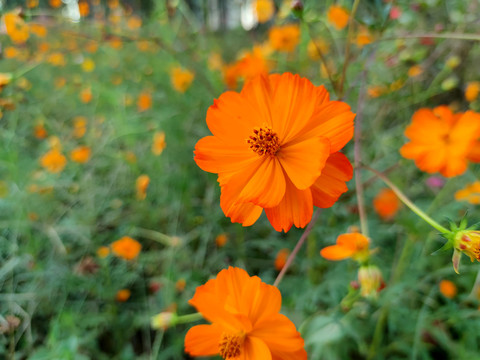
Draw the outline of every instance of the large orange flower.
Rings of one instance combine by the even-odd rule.
[[[217,173],[221,189],[220,203],[225,215],[245,226],[251,225],[260,217],[263,208],[272,226],[278,231],[288,231],[293,224],[298,227],[304,227],[311,219],[314,206],[325,208],[332,206],[347,189],[345,182],[352,178],[352,167],[346,156],[339,152],[352,137],[354,115],[347,104],[337,101],[330,101],[328,91],[322,86],[316,87],[307,79],[287,73],[281,75],[259,76],[248,82],[240,93],[230,91],[221,95],[207,111],[207,124],[213,135],[201,139],[196,145],[195,160],[199,167],[208,172]]]
[[[469,159],[473,161],[477,160],[473,153],[476,147],[476,142],[480,135],[480,114],[470,111],[455,114],[446,106],[439,106],[432,110],[425,108],[416,111],[412,118],[412,122],[405,131],[405,136],[411,140],[400,149],[401,155],[408,159],[414,159],[416,164],[419,169],[428,173],[440,172],[443,176],[450,177],[461,175],[466,171]]]
[[[220,272],[216,278],[197,288],[194,297],[188,302],[193,306],[212,324],[195,326],[189,330],[185,338],[185,351],[193,356],[202,356],[221,355],[224,359],[261,360],[298,360],[307,359],[307,354],[304,348],[304,342],[294,325],[288,318],[279,313],[281,306],[281,294],[276,287],[264,283],[256,276],[250,277],[244,269],[230,267]]]

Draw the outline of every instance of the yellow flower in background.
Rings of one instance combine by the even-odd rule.
[[[105,258],[110,254],[110,250],[109,248],[105,246],[102,246],[98,248],[96,254],[97,252],[97,256],[101,258]]]
[[[298,44],[300,40],[300,27],[296,24],[288,24],[290,25],[279,26],[275,26],[270,29],[269,34],[269,41],[272,48],[277,51],[284,52],[293,52]]]
[[[455,200],[460,201],[466,201],[472,204],[476,205],[480,204],[480,181],[476,181],[470,184],[469,184],[462,189],[457,191],[455,194]]]
[[[175,287],[178,292],[183,292],[186,286],[186,280],[183,278],[180,279],[176,281]]]
[[[71,160],[78,163],[86,163],[90,159],[91,151],[89,147],[87,146],[80,146],[78,147],[77,147],[71,151],[70,156]]]
[[[12,46],[9,46],[4,49],[4,55],[6,59],[16,58],[19,54],[19,50],[16,48]]]
[[[454,254],[452,259],[454,270],[458,275],[459,272],[459,268],[461,253],[465,254],[470,258],[471,262],[478,261],[480,262],[480,231],[466,229],[468,230],[458,231],[453,239]]]
[[[310,40],[307,46],[307,54],[311,60],[318,60],[321,58],[320,54],[324,55],[328,53],[330,49],[330,46],[325,40],[321,39],[313,39],[315,40]]]
[[[76,116],[73,120],[74,125],[73,126],[73,134],[75,138],[81,138],[85,135],[87,128],[87,119],[83,116]]]
[[[467,85],[465,91],[465,98],[468,102],[472,102],[476,100],[477,99],[480,92],[480,82],[478,81],[474,81],[467,83]]]
[[[91,89],[88,87],[89,88],[84,88],[80,93],[80,98],[81,102],[85,103],[89,103],[92,99],[93,95],[92,97]]]
[[[41,157],[40,162],[41,166],[43,167],[48,171],[52,173],[57,173],[61,172],[64,168],[67,162],[66,158],[58,149],[54,148],[49,151]]]
[[[259,23],[264,23],[271,19],[273,17],[275,10],[275,6],[273,1],[271,0],[255,0],[253,4],[255,14]]]
[[[143,174],[138,177],[136,181],[136,196],[138,200],[144,200],[146,197],[148,187],[150,183],[150,179],[148,175]]]
[[[151,108],[152,104],[152,98],[151,93],[147,91],[143,91],[139,96],[137,102],[137,108],[139,112],[143,112]]]
[[[455,284],[451,281],[447,280],[441,280],[439,284],[439,289],[441,294],[447,298],[451,299],[455,297],[457,293],[457,288]]]
[[[378,292],[382,290],[385,286],[385,285],[381,271],[376,265],[365,265],[361,266],[358,272],[358,280],[360,284],[360,292],[363,297],[376,299],[378,295]]]
[[[157,156],[161,155],[163,151],[166,147],[165,134],[162,130],[161,132],[155,132],[153,137],[153,141],[151,150],[153,154]]]
[[[173,86],[175,90],[181,93],[186,92],[191,85],[194,79],[195,75],[194,73],[186,69],[179,67],[174,67],[171,71],[171,81]]]
[[[111,244],[111,248],[114,255],[118,257],[122,258],[126,260],[133,260],[138,256],[140,252],[142,247],[140,243],[134,239],[128,236],[124,236]]]
[[[327,13],[327,17],[328,21],[336,30],[340,30],[344,29],[347,25],[349,20],[349,14],[347,10],[342,7],[338,5],[331,5]]]
[[[7,33],[11,40],[15,43],[21,44],[27,41],[29,37],[29,27],[20,16],[12,12],[4,14],[3,18],[5,25]]]
[[[127,23],[128,28],[132,30],[135,30],[141,27],[142,25],[142,20],[140,17],[136,16],[132,16],[128,18]]]
[[[62,145],[59,138],[56,136],[52,136],[48,138],[48,142],[49,146],[51,149],[55,149],[61,151],[62,149]]]
[[[162,329],[164,330],[173,325],[174,325],[176,320],[178,316],[175,313],[171,312],[162,312],[158,314],[151,318],[151,327],[154,329]]]
[[[213,71],[221,70],[223,68],[224,64],[223,65],[223,60],[220,54],[216,52],[211,52],[208,58],[207,64],[209,69]]]
[[[92,59],[88,58],[86,58],[83,62],[81,66],[82,66],[83,71],[88,72],[92,72],[95,68],[95,63]]]
[[[7,85],[11,82],[12,78],[13,77],[11,73],[0,73],[0,91],[1,91],[3,87]]]

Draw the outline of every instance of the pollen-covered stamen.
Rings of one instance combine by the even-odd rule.
[[[254,134],[250,136],[247,142],[250,146],[250,150],[251,149],[259,155],[262,156],[266,154],[271,156],[275,156],[278,151],[280,147],[280,140],[276,133],[272,129],[267,126],[260,128],[255,128],[253,131]]]
[[[243,345],[245,337],[245,334],[241,333],[239,334],[223,333],[220,340],[219,347],[219,353],[223,358],[228,360],[238,358],[241,354]]]

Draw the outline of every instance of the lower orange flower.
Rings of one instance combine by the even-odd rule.
[[[240,359],[245,360],[285,360],[293,359],[298,360],[307,359],[307,354],[304,348],[304,342],[294,325],[288,318],[279,313],[281,306],[281,296],[279,290],[275,287],[264,283],[256,276],[250,277],[244,269],[230,267],[220,272],[216,278],[197,288],[194,297],[188,302],[213,324],[195,326],[188,331],[185,340],[185,351],[192,356],[206,356],[219,355],[228,360]]]
[[[348,233],[339,235],[336,241],[336,245],[328,246],[322,249],[320,253],[325,259],[334,261],[343,260],[349,258],[353,258],[356,260],[362,261],[367,259],[369,255],[369,239],[363,235],[359,233]]]

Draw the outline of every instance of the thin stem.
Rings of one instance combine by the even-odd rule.
[[[451,232],[444,227],[439,224],[418,207],[396,186],[385,176],[380,172],[366,165],[361,165],[366,169],[372,172],[378,176],[385,184],[391,188],[400,200],[416,214],[431,226],[442,233],[447,234]]]
[[[355,0],[352,9],[351,13],[349,17],[348,30],[346,43],[345,48],[345,57],[341,76],[338,88],[338,95],[340,99],[343,97],[344,89],[344,85],[346,77],[346,72],[349,64],[350,56],[350,49],[352,40],[353,32],[353,26],[354,18],[360,2],[360,0]]]
[[[320,209],[316,209],[309,224],[300,238],[291,254],[289,256],[284,266],[278,275],[273,285],[277,287],[283,278],[285,273],[293,262],[297,254],[300,249],[313,228],[313,226],[317,219],[320,213]]]
[[[386,37],[375,41],[384,41],[402,39],[430,38],[451,39],[459,40],[476,41],[480,41],[480,34],[452,33],[425,33],[421,34],[411,34],[399,35],[395,37]]]

